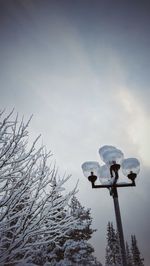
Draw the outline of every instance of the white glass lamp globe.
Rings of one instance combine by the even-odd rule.
[[[127,176],[131,173],[138,174],[140,170],[140,162],[135,158],[127,158],[129,159],[124,159],[122,163],[122,171],[125,176]]]
[[[100,166],[98,162],[94,161],[87,161],[89,162],[84,162],[81,167],[82,167],[83,172],[84,176],[88,178],[90,175],[91,177],[91,173],[96,176],[99,177],[100,173]]]
[[[99,178],[101,183],[104,184],[109,184],[113,181],[112,180],[110,173],[110,170],[106,164],[100,167],[100,174]]]
[[[105,153],[110,152],[117,149],[116,148],[116,147],[109,145],[106,145],[102,146],[99,150],[99,154],[101,159],[104,161],[104,159]]]
[[[113,146],[103,146],[103,147],[99,149],[99,153],[101,158],[105,163],[106,164],[109,166],[110,166],[115,163],[120,164],[121,164],[124,157],[124,155],[121,150],[118,149]]]

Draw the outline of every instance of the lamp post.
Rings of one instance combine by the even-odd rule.
[[[105,145],[99,149],[99,153],[101,158],[105,164],[100,166],[98,162],[93,161],[89,161],[82,164],[82,169],[84,174],[88,179],[91,182],[92,188],[106,188],[109,190],[110,194],[113,198],[115,214],[116,218],[116,222],[119,235],[120,248],[121,252],[122,266],[127,266],[125,247],[123,231],[121,216],[118,197],[118,193],[117,188],[124,187],[130,187],[135,186],[135,179],[140,170],[140,163],[136,158],[132,158],[124,159],[124,156],[121,150],[118,149],[113,146],[109,146]],[[124,175],[128,177],[129,181],[127,182],[119,182],[119,171],[121,167]],[[94,184],[98,177],[99,177],[101,185]]]

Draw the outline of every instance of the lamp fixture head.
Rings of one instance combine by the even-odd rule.
[[[100,166],[98,162],[94,161],[86,161],[88,162],[84,162],[81,167],[82,167],[83,172],[85,177],[89,178],[87,177],[91,176],[95,176],[99,177],[100,173]]]
[[[110,167],[110,166],[114,164],[114,162],[118,164],[121,164],[124,157],[124,156],[121,150],[120,150],[113,146],[108,146],[106,145],[104,146],[99,149],[99,153],[101,158],[104,162],[106,164]]]
[[[137,176],[137,174],[132,172],[131,170],[130,173],[126,176],[132,181],[134,181]]]
[[[126,158],[128,159],[124,159],[122,163],[122,171],[124,175],[128,177],[128,178],[132,180],[133,179],[135,179],[140,170],[140,162],[135,158]]]
[[[93,174],[95,173],[91,172],[91,174],[88,178],[88,179],[92,184],[93,186],[96,180],[97,180],[97,176]]]

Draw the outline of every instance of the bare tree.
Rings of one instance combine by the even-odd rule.
[[[57,172],[54,166],[48,166],[48,162],[49,158],[52,154],[46,151],[45,147],[36,148],[36,144],[39,138],[39,137],[34,141],[30,148],[28,143],[28,127],[30,120],[25,124],[24,121],[18,122],[18,116],[14,117],[13,110],[11,113],[3,118],[4,112],[0,113],[1,120],[0,125],[0,265],[15,265],[20,261],[32,261],[32,257],[35,251],[41,250],[44,245],[52,244],[53,242],[58,243],[62,236],[66,235],[74,221],[67,211],[59,223],[55,222],[58,217],[59,209],[66,208],[71,196],[74,194],[75,190],[63,195],[60,201],[57,197],[53,198],[54,193],[53,182],[57,175]],[[69,177],[63,177],[62,179],[58,180],[55,192],[61,191],[63,184],[67,181]],[[44,265],[44,261],[39,265]]]

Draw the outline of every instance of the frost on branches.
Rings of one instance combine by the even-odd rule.
[[[82,265],[89,266],[102,266],[93,255],[94,249],[90,243],[88,243],[88,241],[91,237],[94,231],[97,231],[91,228],[92,219],[90,213],[90,209],[86,209],[83,207],[75,196],[73,196],[71,201],[70,208],[70,213],[72,217],[74,217],[75,222],[70,230],[68,235],[69,239],[65,241],[62,247],[64,255],[64,258],[60,261],[58,265],[61,266],[65,265],[68,266],[79,266],[77,265],[84,266]]]
[[[144,260],[141,256],[138,246],[137,242],[136,237],[135,235],[131,235],[131,244],[132,260],[132,265],[135,266],[144,266]]]
[[[107,242],[106,251],[105,262],[105,266],[120,266],[122,265],[121,261],[121,257],[119,245],[119,241],[118,234],[114,228],[113,229],[113,224],[109,222],[107,228]],[[137,243],[137,241],[135,235],[131,235],[131,244],[130,248],[127,242],[126,243],[126,252],[127,266],[144,266],[144,260],[141,256]]]
[[[122,265],[121,260],[120,246],[119,243],[118,234],[115,230],[112,223],[109,222],[107,226],[107,244],[106,249],[105,262],[105,266],[120,266]]]
[[[52,266],[51,261],[55,259],[56,254],[53,254],[53,247],[56,249],[60,247],[61,240],[66,237],[72,228],[72,224],[76,223],[75,219],[68,213],[68,202],[75,191],[58,196],[62,192],[62,187],[69,177],[64,177],[58,180],[56,185],[57,172],[54,167],[48,167],[48,159],[52,153],[47,153],[45,147],[36,148],[37,138],[29,149],[28,136],[28,130],[29,120],[26,124],[22,121],[18,123],[18,117],[14,118],[13,112],[3,118],[5,112],[0,112],[1,119],[0,126],[0,265],[33,265],[33,263],[43,266],[48,261]]]

